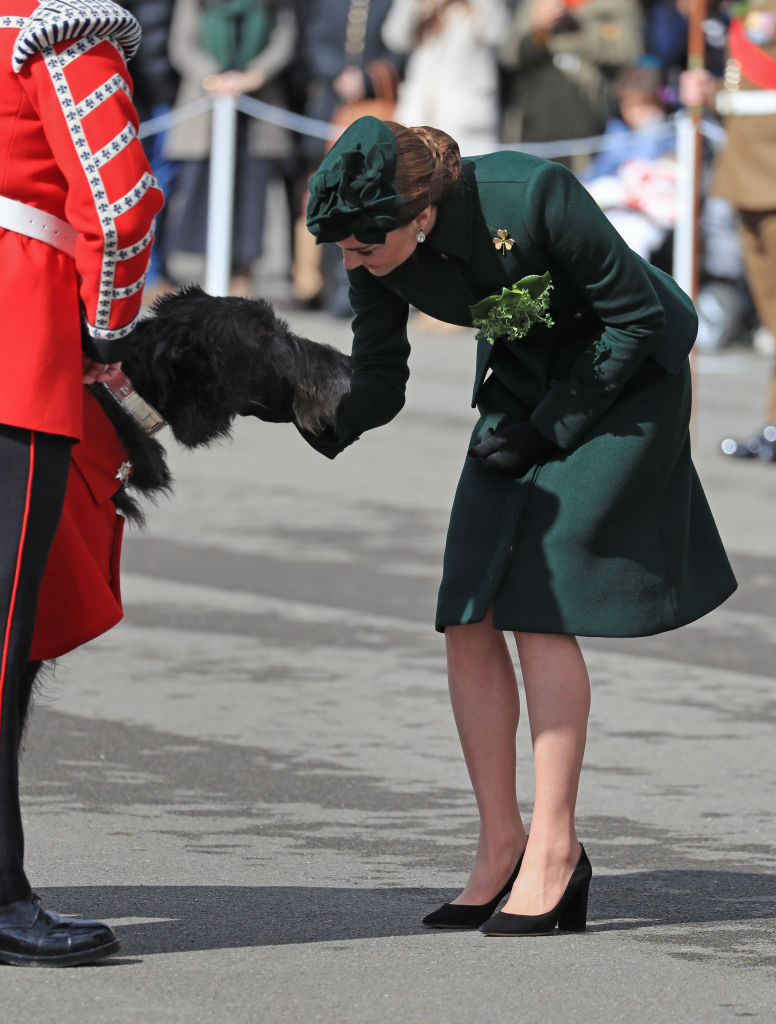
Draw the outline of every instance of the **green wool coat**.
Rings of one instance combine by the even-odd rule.
[[[527,419],[558,447],[557,455],[519,480],[509,479],[466,457],[451,514],[436,621],[437,628],[482,620],[492,603],[496,628],[596,636],[647,635],[675,628],[706,614],[734,592],[736,583],[691,459],[688,428],[691,402],[688,356],[698,325],[692,303],[673,281],[631,251],[571,172],[560,165],[520,153],[503,152],[465,160],[460,190],[439,206],[435,227],[406,263],[380,279],[361,267],[349,273],[354,332],[352,390],[339,411],[336,429],[306,440],[332,458],[364,432],[390,420],[403,408],[409,352],[406,326],[410,304],[440,320],[471,326],[471,305],[530,274],[551,273],[550,313],[555,325],[535,324],[520,341],[477,342],[473,402],[481,413],[472,440],[497,423]],[[509,251],[493,246],[499,229],[515,241]]]

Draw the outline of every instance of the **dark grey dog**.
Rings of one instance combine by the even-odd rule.
[[[210,296],[194,284],[158,299],[133,331],[131,355],[121,365],[139,395],[162,415],[177,440],[186,447],[196,447],[228,435],[236,415],[253,415],[270,422],[294,422],[302,429],[316,433],[333,423],[338,405],[350,387],[351,358],[330,346],[295,335],[265,300]]]

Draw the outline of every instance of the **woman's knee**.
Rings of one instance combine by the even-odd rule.
[[[495,658],[500,659],[509,655],[505,636],[503,632],[493,627],[490,611],[483,621],[464,625],[450,626],[445,628],[446,647],[449,661],[456,662],[472,659],[479,662],[489,661]]]

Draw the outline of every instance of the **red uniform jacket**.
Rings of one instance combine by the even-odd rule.
[[[125,63],[140,37],[136,21],[122,8],[106,0],[77,0],[66,4],[56,0],[0,0],[0,194],[37,208],[68,222],[78,232],[74,258],[43,242],[0,227],[0,423],[80,438],[82,430],[82,312],[87,330],[106,362],[122,358],[122,342],[138,316],[156,214],[164,202],[137,135],[137,117],[131,99],[131,83]]]
[[[74,255],[0,225],[0,423],[83,439],[74,446],[65,506],[41,590],[32,654],[34,660],[58,656],[105,631],[121,618],[118,567],[122,523],[110,499],[120,484],[119,469],[127,459],[111,422],[82,384],[82,328],[105,363],[119,360],[139,311],[156,216],[164,200],[137,136],[138,119],[131,99],[131,82],[125,65],[139,43],[139,25],[127,11],[108,0],[0,0],[0,195],[34,207],[67,222],[77,232]]]

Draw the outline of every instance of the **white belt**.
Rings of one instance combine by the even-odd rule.
[[[776,114],[776,91],[770,90],[750,90],[738,91],[720,90],[716,96],[715,106],[717,113],[724,116],[731,115],[761,115]]]
[[[77,236],[76,230],[65,221],[49,213],[8,197],[0,196],[0,227],[47,243],[71,256],[75,255]]]

